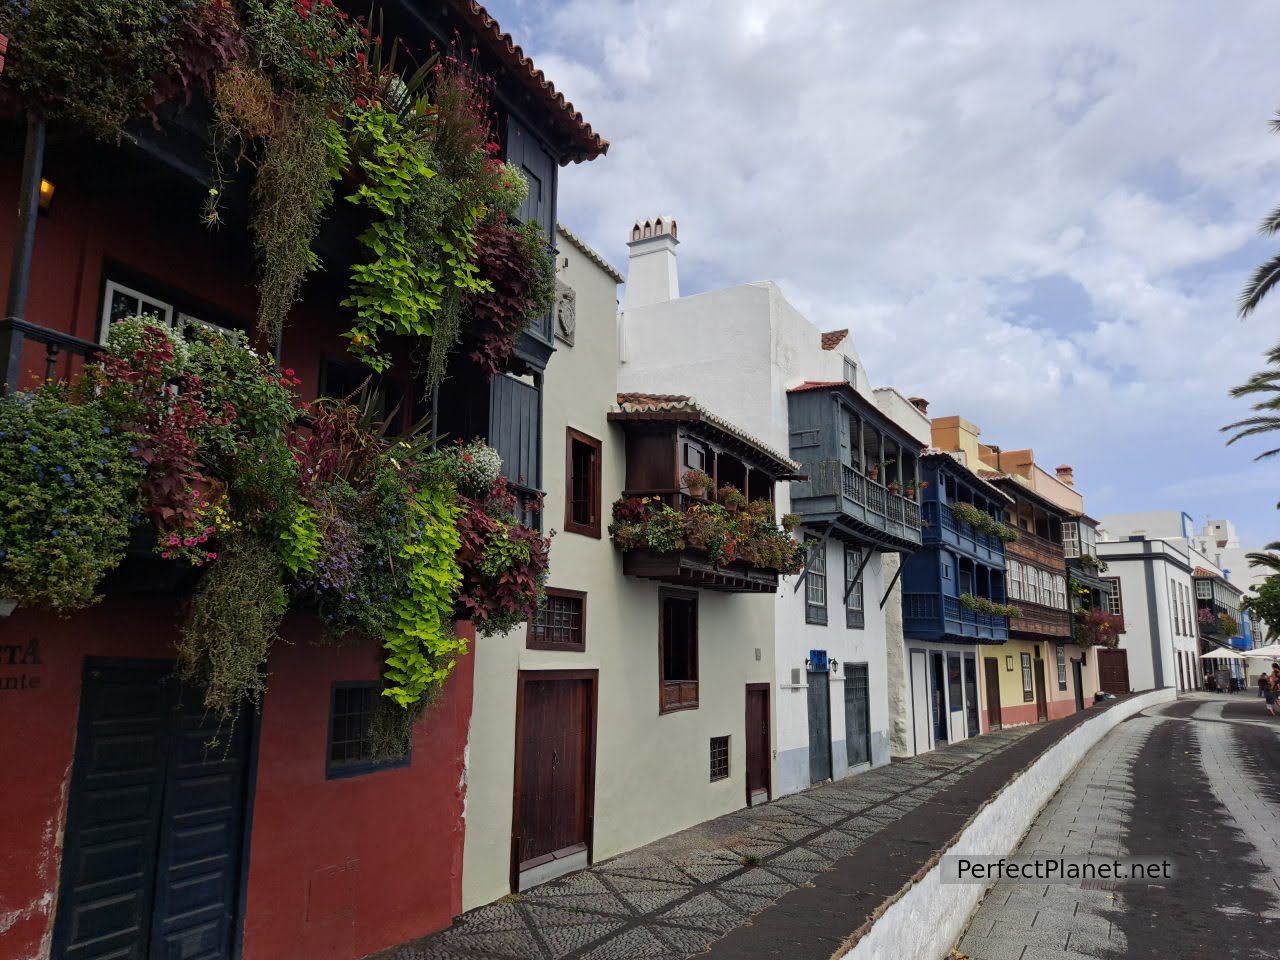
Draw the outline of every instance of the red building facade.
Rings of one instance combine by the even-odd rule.
[[[391,764],[353,762],[342,752],[347,725],[367,713],[383,668],[380,648],[313,645],[320,625],[305,614],[289,614],[267,664],[267,691],[260,711],[247,711],[229,736],[206,717],[198,694],[173,679],[174,642],[191,584],[156,581],[146,558],[133,555],[105,585],[103,602],[67,619],[23,608],[0,618],[0,793],[6,805],[0,840],[0,957],[192,956],[268,960],[360,957],[444,927],[460,912],[467,741],[472,705],[472,658],[465,655],[414,731],[408,757]],[[49,134],[39,175],[54,188],[52,201],[37,219],[22,321],[0,320],[0,378],[21,389],[79,373],[85,351],[101,342],[115,302],[248,331],[257,311],[256,266],[242,223],[211,232],[200,223],[200,200],[208,188],[185,130],[144,126],[118,146]],[[539,186],[523,213],[553,232],[557,165],[600,155],[607,146],[472,0],[389,5],[388,20],[419,49],[460,38],[495,81],[494,103],[503,153]],[[304,399],[345,390],[362,376],[344,350],[341,269],[310,278],[279,345],[280,366],[296,373]],[[500,449],[512,483],[537,491],[540,470],[501,444],[508,405],[489,401],[487,380],[457,377],[464,385],[439,397],[436,411],[455,436],[478,436]],[[406,344],[391,348],[396,361],[380,382],[401,398],[405,423],[422,417],[425,407]],[[0,120],[0,197],[18,198],[23,182],[23,124]],[[549,328],[524,333],[515,353],[535,393],[553,343]],[[9,267],[22,246],[11,199],[0,208],[0,296],[9,294]],[[316,244],[323,258],[341,261],[351,230],[338,210]],[[476,632],[463,620],[457,635],[474,644]]]

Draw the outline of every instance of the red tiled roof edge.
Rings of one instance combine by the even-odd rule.
[[[496,53],[553,114],[558,114],[568,130],[574,149],[570,158],[576,162],[594,159],[607,153],[609,142],[594,132],[591,126],[546,76],[525,54],[509,33],[504,32],[498,23],[477,0],[449,0],[450,5],[456,9],[481,38],[486,39]]]
[[[832,350],[842,342],[848,335],[848,328],[839,330],[824,332],[821,335],[821,343],[822,349],[828,351]]]
[[[788,389],[787,393],[796,393],[817,390],[834,388],[848,386],[844,381],[805,381],[799,385]]]

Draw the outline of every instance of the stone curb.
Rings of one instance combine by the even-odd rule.
[[[856,930],[833,956],[833,960],[899,960],[905,956],[925,960],[944,957],[958,939],[988,887],[981,884],[941,884],[940,856],[952,853],[1003,856],[1014,851],[1040,811],[1069,776],[1085,753],[1121,722],[1156,704],[1175,701],[1177,691],[1166,687],[1133,696],[1074,727],[1022,770],[995,796],[983,803],[957,834],[941,851],[935,853],[900,890],[885,899],[869,920]]]

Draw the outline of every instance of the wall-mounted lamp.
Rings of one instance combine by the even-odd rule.
[[[40,182],[38,203],[40,211],[47,214],[48,213],[55,194],[56,186],[52,181],[42,178]]]

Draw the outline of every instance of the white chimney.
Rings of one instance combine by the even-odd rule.
[[[676,250],[678,243],[676,222],[674,218],[661,216],[650,220],[637,221],[633,226],[628,244],[630,249],[628,272],[623,303],[624,310],[679,298]]]

